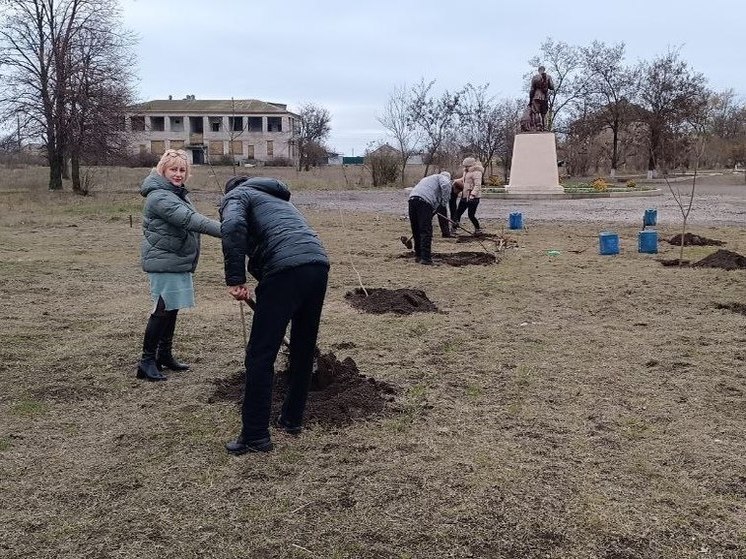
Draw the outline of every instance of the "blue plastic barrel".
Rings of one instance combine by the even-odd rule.
[[[522,218],[522,214],[519,212],[513,212],[509,214],[509,229],[516,230],[523,229]]]
[[[638,232],[638,252],[643,253],[658,253],[658,238],[657,231],[651,230],[646,230]]]
[[[643,227],[651,226],[655,226],[657,222],[657,209],[646,209],[644,213]]]
[[[601,255],[615,255],[619,253],[619,239],[618,234],[611,232],[601,232],[599,235],[599,251]]]

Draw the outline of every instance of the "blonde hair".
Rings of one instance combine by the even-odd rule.
[[[156,170],[159,175],[165,176],[165,170],[174,165],[179,165],[183,164],[186,168],[186,172],[184,182],[186,182],[190,176],[190,165],[186,151],[182,150],[169,149],[164,152],[156,167]]]

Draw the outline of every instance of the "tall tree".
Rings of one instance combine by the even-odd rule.
[[[127,106],[135,100],[132,88],[133,75],[129,69],[133,67],[131,50],[134,40],[130,33],[121,30],[118,20],[119,15],[114,2],[108,2],[108,9],[95,11],[81,27],[70,49],[70,64],[71,70],[69,112],[70,130],[69,153],[73,191],[82,194],[87,193],[87,187],[81,183],[80,165],[84,159],[87,163],[106,162],[125,151],[128,138],[124,130],[124,116]]]
[[[638,94],[637,100],[641,108],[640,117],[647,127],[649,142],[648,172],[650,176],[654,176],[657,164],[668,165],[669,161],[665,156],[664,148],[666,143],[672,143],[678,133],[686,130],[688,124],[701,118],[702,114],[707,109],[708,95],[705,77],[700,73],[693,71],[685,61],[680,58],[680,48],[675,48],[649,62],[643,61],[639,65],[640,79],[637,86]]]
[[[495,99],[487,94],[488,84],[477,86],[467,84],[458,110],[459,120],[459,139],[464,149],[469,152],[485,165],[490,165],[499,147],[501,123]]]
[[[586,79],[583,100],[585,105],[584,109],[593,113],[595,122],[601,125],[601,129],[609,129],[612,135],[610,159],[611,169],[611,177],[615,176],[619,161],[619,146],[620,134],[625,125],[634,118],[630,101],[633,97],[638,79],[636,70],[625,65],[625,43],[620,43],[610,46],[598,41],[593,41],[590,46],[581,48],[581,67]]]
[[[447,138],[452,137],[457,119],[457,111],[463,91],[452,93],[445,91],[438,97],[433,96],[431,91],[435,81],[425,82],[423,78],[419,83],[414,86],[411,92],[408,112],[412,123],[422,132],[425,144],[425,164],[424,177],[428,174],[430,166],[436,154]]]
[[[41,138],[45,146],[50,169],[49,186],[51,190],[61,190],[66,158],[70,155],[70,147],[79,140],[71,135],[79,126],[82,113],[87,120],[93,113],[83,109],[80,103],[85,82],[90,81],[85,74],[91,68],[80,62],[85,58],[82,54],[90,38],[108,34],[115,36],[118,32],[118,2],[114,0],[0,0],[4,14],[0,23],[0,70],[3,74],[3,82],[0,86],[0,104],[6,118],[20,116],[28,136]],[[120,69],[126,67],[126,60],[119,60],[117,65]],[[71,126],[72,118],[78,121]]]
[[[312,103],[308,103],[301,106],[299,113],[299,128],[297,137],[299,158],[298,169],[308,171],[311,166],[315,166],[318,162],[320,152],[326,152],[323,143],[327,138],[331,130],[330,124],[331,118],[329,111],[325,108]]]
[[[398,148],[400,159],[399,170],[401,185],[405,183],[405,171],[408,160],[416,151],[421,138],[421,132],[415,125],[413,120],[410,116],[409,110],[411,102],[406,86],[395,87],[389,97],[382,114],[377,117],[378,122],[392,135]]]

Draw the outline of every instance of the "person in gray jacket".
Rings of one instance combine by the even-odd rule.
[[[224,445],[228,453],[238,455],[250,452],[265,452],[273,449],[269,429],[275,361],[288,324],[291,323],[287,391],[281,411],[274,421],[275,427],[293,435],[300,434],[311,380],[316,343],[329,272],[329,259],[317,235],[290,201],[290,192],[285,184],[273,178],[249,177],[232,177],[226,184],[226,192],[220,211],[222,226],[222,242],[225,265],[225,278],[229,294],[237,300],[248,300],[247,271],[257,280],[255,309],[245,357],[245,384],[242,408],[242,429],[237,439]]]
[[[205,233],[214,237],[220,237],[220,223],[197,212],[187,196],[188,192],[184,185],[189,176],[189,162],[185,151],[169,149],[164,153],[156,167],[140,186],[140,194],[145,197],[142,226],[144,236],[141,246],[141,260],[143,270],[148,273],[151,294],[155,307],[150,316],[145,331],[142,355],[137,368],[137,378],[153,381],[163,381],[168,378],[160,372],[164,369],[176,371],[188,370],[189,366],[177,361],[173,356],[172,347],[178,310],[195,306],[193,275],[198,263],[200,248],[200,234]]]
[[[408,201],[408,212],[412,233],[416,263],[427,265],[433,265],[431,249],[433,232],[432,221],[433,216],[443,208],[448,206],[453,191],[453,187],[450,178],[450,173],[444,171],[438,174],[430,175],[420,180],[410,193]]]

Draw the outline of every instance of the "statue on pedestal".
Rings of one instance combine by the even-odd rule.
[[[539,66],[537,74],[532,77],[531,82],[529,98],[530,116],[529,114],[531,131],[545,131],[546,127],[546,115],[548,111],[548,104],[549,90],[555,91],[554,85],[551,76],[546,73],[544,66]],[[523,123],[521,127],[523,130]]]

